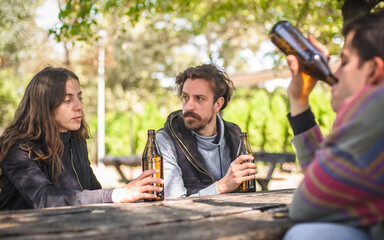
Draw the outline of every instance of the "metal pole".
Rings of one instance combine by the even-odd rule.
[[[99,33],[101,37],[100,40],[100,45],[98,61],[98,76],[99,74],[98,81],[98,132],[97,136],[98,138],[97,145],[98,143],[97,151],[98,167],[104,167],[104,163],[100,160],[105,157],[105,77],[104,79],[105,73],[105,65],[104,67],[105,59],[105,47],[104,42],[105,32],[101,32]]]

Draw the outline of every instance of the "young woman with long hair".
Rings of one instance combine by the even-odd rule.
[[[114,189],[102,189],[91,168],[88,156],[86,141],[89,137],[89,130],[84,118],[82,100],[82,94],[78,77],[69,69],[47,67],[34,76],[29,84],[17,109],[13,120],[5,130],[0,138],[0,209],[18,209],[39,208],[113,202],[131,202],[141,199],[156,197],[147,191],[161,191],[161,187],[156,187],[153,183],[163,183],[161,179],[151,178],[155,170],[144,171],[139,177],[122,188]]]

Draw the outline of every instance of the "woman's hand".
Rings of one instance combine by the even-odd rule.
[[[147,170],[142,172],[140,176],[133,180],[123,187],[121,188],[114,189],[112,195],[112,200],[114,203],[127,202],[134,202],[141,199],[148,199],[155,198],[156,196],[147,192],[152,191],[160,192],[163,191],[161,187],[156,186],[156,184],[164,184],[164,181],[162,179],[151,177],[159,170]]]

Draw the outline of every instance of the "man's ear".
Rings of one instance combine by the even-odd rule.
[[[219,97],[221,98],[218,98],[214,104],[214,110],[216,113],[219,112],[224,103],[224,101],[225,101],[223,97]]]
[[[384,61],[382,58],[378,57],[374,57],[372,60],[372,68],[371,72],[369,76],[369,84],[374,85],[376,85],[384,82]]]

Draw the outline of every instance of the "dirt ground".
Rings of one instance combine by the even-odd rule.
[[[280,170],[279,168],[275,168],[273,173],[273,177],[278,178],[284,180],[272,180],[269,184],[269,190],[286,189],[293,188],[297,188],[299,184],[303,177],[303,174],[295,170],[295,166],[290,166],[290,172]],[[96,176],[101,184],[103,188],[115,188],[124,186],[124,183],[120,182],[120,177],[114,167],[110,166],[92,166],[94,172]],[[123,169],[127,178],[129,179],[137,177],[141,172],[141,168],[139,167],[132,169],[127,167]],[[264,176],[268,170],[268,167],[260,167],[258,176]],[[261,189],[259,185],[257,185],[257,191],[260,191]]]

